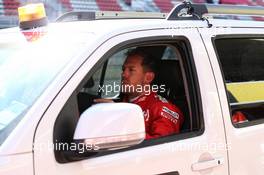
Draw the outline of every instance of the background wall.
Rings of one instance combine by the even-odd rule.
[[[49,21],[54,21],[57,17],[66,12],[73,11],[94,11],[99,10],[122,11],[139,11],[162,12],[169,12],[173,8],[176,3],[183,2],[180,0],[0,0],[0,28],[4,28],[8,27],[17,26],[18,22],[17,15],[17,7],[30,3],[43,2],[45,5],[47,14]],[[255,5],[259,5],[264,6],[264,0],[193,0],[193,2],[198,3],[232,4]]]

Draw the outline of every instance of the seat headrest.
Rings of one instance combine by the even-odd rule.
[[[169,99],[167,100],[175,100],[176,97],[181,95],[184,94],[184,90],[183,81],[182,75],[180,67],[180,64],[178,60],[161,60],[158,64],[158,69],[156,74],[155,79],[153,82],[153,84],[157,84],[158,86],[162,85],[166,85],[165,86],[166,91],[163,93],[159,93],[164,97]]]

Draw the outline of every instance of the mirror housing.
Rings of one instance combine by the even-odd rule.
[[[74,140],[86,145],[86,148],[90,149],[86,151],[94,151],[113,150],[120,149],[139,144],[145,139],[145,126],[143,113],[140,107],[137,105],[129,103],[100,103],[92,106],[85,111],[83,113],[80,117],[74,135]]]

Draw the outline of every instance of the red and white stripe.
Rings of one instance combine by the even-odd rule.
[[[174,6],[171,0],[153,0],[153,1],[155,4],[160,10],[160,12],[170,12],[171,10]]]
[[[20,4],[19,0],[2,0],[2,4],[4,9],[4,15],[7,16],[14,16],[18,14],[17,12],[17,8],[21,5]]]
[[[96,0],[96,2],[100,10],[109,11],[122,11],[122,9],[118,2],[116,1],[118,0]]]

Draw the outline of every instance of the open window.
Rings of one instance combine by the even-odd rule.
[[[73,140],[74,131],[80,115],[93,105],[93,100],[97,98],[108,98],[118,101],[120,97],[120,90],[122,67],[126,57],[126,53],[132,49],[140,49],[153,57],[158,63],[158,69],[153,84],[160,85],[165,85],[165,90],[157,93],[168,100],[179,108],[183,113],[184,117],[184,121],[179,134],[168,136],[161,138],[145,141],[141,144],[127,149],[134,149],[151,145],[178,140],[183,138],[196,136],[192,134],[188,134],[197,132],[201,133],[203,129],[201,111],[201,104],[199,100],[199,89],[196,75],[194,75],[195,68],[192,62],[191,54],[189,50],[188,43],[184,40],[180,40],[177,42],[165,41],[160,44],[156,42],[131,44],[128,46],[109,51],[94,67],[86,76],[72,95],[60,113],[56,121],[54,129],[54,142],[65,142],[70,144]],[[55,157],[58,162],[67,162],[72,160],[68,158],[69,153],[59,151],[55,151]],[[105,154],[110,154],[109,153],[101,153],[96,155]],[[68,127],[67,131],[64,130]]]
[[[93,104],[93,99],[98,98],[107,98],[112,99],[118,101],[120,97],[121,77],[122,70],[122,66],[125,60],[127,52],[133,49],[139,49],[145,52],[150,55],[157,60],[158,68],[155,78],[152,84],[159,86],[164,85],[166,91],[158,91],[158,94],[165,98],[175,105],[180,108],[184,115],[185,116],[184,123],[181,129],[181,132],[187,132],[191,130],[192,121],[190,118],[190,102],[189,98],[187,81],[186,76],[184,70],[182,57],[179,50],[173,45],[141,45],[139,46],[126,48],[119,51],[113,54],[109,59],[102,63],[100,67],[88,80],[78,93],[78,105],[80,113],[84,112],[87,108]]]
[[[230,105],[232,121],[235,127],[240,127],[263,123],[264,121],[264,67],[263,69],[264,61],[263,57],[264,53],[264,39],[259,37],[241,38],[235,37],[237,38],[220,38],[215,40],[215,44],[219,60],[221,64],[227,91],[228,100]],[[236,120],[236,116],[241,117],[246,119],[243,120]]]

